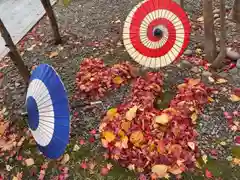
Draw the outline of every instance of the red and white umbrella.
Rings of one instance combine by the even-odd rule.
[[[189,42],[190,33],[191,29],[188,17],[182,8],[176,3],[170,0],[146,0],[137,5],[133,9],[129,14],[125,22],[123,32],[123,41],[126,49],[132,58],[140,64],[146,67],[156,68],[163,67],[168,65],[177,59],[184,51],[187,47]]]

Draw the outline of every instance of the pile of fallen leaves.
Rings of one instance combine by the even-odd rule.
[[[194,125],[200,112],[204,105],[210,101],[209,90],[201,83],[199,79],[186,79],[186,82],[178,86],[178,90],[177,94],[170,104],[170,107],[162,111],[155,109],[153,104],[155,97],[162,93],[163,77],[160,73],[148,73],[145,78],[139,77],[134,83],[129,99],[124,103],[115,108],[110,109],[102,120],[99,129],[101,136],[102,145],[107,148],[111,158],[118,161],[121,165],[130,169],[140,172],[151,172],[152,179],[159,177],[167,177],[171,174],[178,175],[187,170],[192,170],[195,166],[198,155],[198,151],[196,143],[196,139],[197,133],[194,128]]]
[[[76,85],[77,91],[76,96],[81,98],[98,99],[102,97],[109,91],[113,89],[115,89],[126,83],[131,79],[135,77],[134,72],[136,70],[129,62],[125,62],[113,65],[112,67],[106,66],[104,64],[103,60],[96,58],[92,59],[84,59],[82,63],[80,65],[80,69],[76,76]]]

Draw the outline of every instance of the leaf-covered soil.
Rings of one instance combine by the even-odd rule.
[[[122,103],[129,95],[130,86],[126,85],[116,90],[110,92],[102,99],[103,105],[97,105],[93,107],[71,108],[72,113],[71,128],[71,141],[63,158],[57,161],[46,160],[39,152],[29,132],[22,130],[27,128],[26,120],[19,115],[24,108],[26,88],[20,76],[7,56],[0,64],[0,108],[5,120],[10,123],[7,133],[15,137],[12,143],[17,142],[17,148],[11,149],[11,145],[5,146],[0,138],[0,145],[10,149],[7,153],[0,154],[0,174],[7,179],[18,178],[27,179],[36,179],[45,177],[45,179],[58,179],[69,176],[69,179],[87,179],[91,180],[112,179],[137,179],[139,175],[119,166],[116,162],[109,161],[100,141],[99,133],[97,131],[101,118],[108,109]],[[58,5],[54,6],[64,43],[60,45],[54,45],[52,32],[46,15],[18,45],[24,61],[30,69],[34,65],[41,63],[51,64],[59,73],[68,91],[70,105],[76,103],[72,97],[75,87],[75,78],[78,71],[80,62],[86,57],[101,57],[106,64],[112,65],[121,61],[130,61],[134,64],[122,45],[121,35],[123,22],[129,12],[139,1],[135,0],[130,1],[124,0],[119,1],[115,0],[73,0],[68,8]],[[239,144],[239,101],[234,103],[235,99],[230,99],[233,89],[240,86],[240,73],[238,69],[235,73],[230,71],[215,73],[210,73],[206,67],[196,65],[187,61],[190,57],[182,57],[183,61],[175,65],[171,65],[160,70],[164,73],[164,86],[165,92],[160,103],[156,105],[158,109],[166,108],[176,93],[177,85],[182,84],[185,77],[201,78],[204,83],[210,87],[216,88],[216,93],[212,97],[212,103],[205,106],[203,114],[197,119],[198,143],[202,156],[199,160],[201,168],[183,175],[183,179],[204,179],[212,177],[223,179],[240,179],[239,167],[240,149],[236,142],[236,138]],[[186,7],[193,20],[201,17],[200,8],[200,3],[189,2]],[[195,63],[202,55],[201,46],[196,43],[197,39],[192,39],[190,49],[195,53],[192,59]],[[229,46],[238,48],[239,44],[233,40]],[[194,21],[195,26],[201,26],[199,21]],[[231,30],[228,36],[234,38]],[[192,33],[199,33],[199,28]],[[1,123],[0,130],[4,130]],[[219,75],[224,76],[221,80]]]

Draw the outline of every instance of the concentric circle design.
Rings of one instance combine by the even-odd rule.
[[[60,157],[64,152],[67,145],[69,141],[69,133],[70,119],[68,101],[66,91],[62,82],[58,75],[52,67],[46,64],[40,64],[37,68],[33,70],[31,77],[26,98],[26,103],[28,115],[28,124],[33,136],[36,141],[41,152],[47,157],[55,159]]]
[[[176,3],[170,0],[146,0],[136,5],[133,9],[128,16],[125,22],[123,32],[123,41],[126,49],[132,58],[140,64],[147,67],[156,68],[163,67],[170,64],[180,56],[188,45],[189,41],[190,29],[190,25],[187,16],[180,6]]]

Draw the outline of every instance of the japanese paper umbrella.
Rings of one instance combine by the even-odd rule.
[[[174,61],[180,56],[181,56],[187,46],[188,46],[190,33],[190,24],[187,16],[183,9],[176,3],[170,0],[146,0],[136,5],[133,9],[129,14],[125,22],[123,32],[123,41],[126,49],[132,58],[140,64],[146,67],[156,68],[163,67],[168,65]]]
[[[47,157],[53,159],[59,158],[64,152],[69,140],[70,117],[68,101],[67,94],[63,84],[60,78],[54,69],[50,66],[46,64],[41,64],[34,69],[31,76],[26,99],[26,103],[28,118],[28,124],[34,138],[35,139],[40,151]]]

